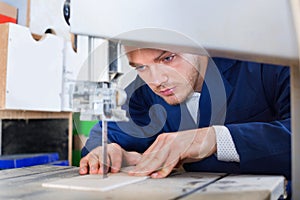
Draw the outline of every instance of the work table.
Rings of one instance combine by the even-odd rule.
[[[216,199],[229,200],[236,199],[241,200],[252,199],[270,199],[274,200],[279,198],[284,192],[284,178],[280,176],[235,175],[219,173],[179,172],[172,173],[169,177],[162,179],[149,179],[104,192],[98,191],[83,191],[67,189],[47,188],[42,186],[43,183],[61,179],[79,176],[78,173],[78,167],[68,167],[44,165],[0,171],[0,199],[28,199],[32,200],[59,199],[119,199],[145,199],[143,200],[152,199]]]

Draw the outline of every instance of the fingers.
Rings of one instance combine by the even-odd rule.
[[[158,171],[151,174],[151,178],[164,178],[168,176],[176,166],[179,163],[180,157],[179,155],[175,153],[171,153],[168,157],[166,161],[165,162],[164,166],[159,170]]]
[[[145,152],[137,165],[133,170],[129,172],[130,175],[141,176],[149,175],[158,170],[161,170],[161,168],[165,163],[165,162],[169,156],[169,155],[172,150],[170,143],[170,138],[168,139],[167,137],[163,136],[159,136],[157,139]]]
[[[89,173],[92,174],[97,174],[99,170],[100,166],[100,163],[99,162],[101,153],[100,149],[96,148],[98,149],[93,150],[88,156]]]
[[[105,173],[108,173],[110,168],[110,163],[111,163],[109,155],[107,153],[106,162],[107,163],[103,163],[102,157],[100,157],[98,161],[100,168],[99,166],[98,172],[99,174],[103,174],[105,170]]]
[[[107,157],[105,166],[104,168],[104,164],[102,161],[102,147],[98,147],[93,150],[86,156],[81,159],[80,163],[80,167],[79,174],[83,175],[86,174],[103,174],[105,169],[106,174],[107,173],[108,173],[110,169],[112,173],[114,173],[119,172],[121,167],[122,167],[122,160],[123,152],[125,152],[118,144],[112,143],[113,144],[108,144],[107,149]],[[136,162],[137,158],[132,158],[130,159]],[[140,155],[137,153],[135,154],[131,154],[136,156],[137,157],[136,154]]]
[[[109,157],[111,161],[111,172],[114,173],[120,172],[121,168],[125,166],[131,166],[135,165],[139,162],[141,158],[141,154],[140,154],[136,152],[128,152],[121,148],[118,144],[114,143],[112,143],[109,147]]]
[[[79,173],[82,175],[90,173],[91,174],[97,174],[98,172],[99,166],[100,168],[99,164],[98,159],[99,161],[99,152],[101,152],[101,151],[100,147],[98,147],[93,150],[87,155],[80,160],[80,168]]]
[[[89,173],[88,172],[88,168],[89,170],[88,165],[88,161],[87,157],[85,157],[81,159],[80,162],[79,174],[82,175]]]
[[[87,155],[80,160],[80,167],[79,174],[83,175],[86,174],[96,174],[99,172],[100,164],[99,162],[101,157],[101,147],[98,147],[93,150]]]
[[[182,132],[162,134],[158,136],[154,143],[143,153],[142,157],[139,162],[133,170],[129,172],[130,175],[141,176],[149,175],[153,178],[162,178],[168,176],[176,166],[180,162],[188,158],[197,158],[196,162],[200,160],[204,157],[197,157],[199,154],[199,149],[203,144],[203,140],[202,138],[206,136],[205,132],[197,132],[197,130],[187,130]],[[196,136],[200,135],[199,140]]]
[[[113,144],[109,146],[109,152],[111,152],[110,156],[111,164],[111,171],[112,173],[116,173],[120,171],[122,164],[122,150],[120,146],[116,144]]]
[[[160,153],[162,154],[156,154],[153,156],[147,156],[143,155],[144,161],[141,161],[133,170],[129,172],[129,175],[140,176],[144,176],[149,175],[154,172],[161,168],[162,165],[167,156],[165,153]],[[148,159],[146,162],[145,159]]]
[[[152,178],[162,178],[168,176],[178,163],[187,162],[190,160],[193,162],[199,161],[213,154],[216,150],[216,138],[214,130],[210,127],[199,129],[182,131],[180,132],[163,134],[159,135],[154,142],[142,155],[136,152],[127,152],[121,148],[118,144],[108,144],[107,164],[106,171],[107,173],[110,165],[111,172],[115,173],[120,171],[122,164],[128,166],[136,165],[134,169],[128,172],[131,175],[140,176],[151,175]],[[101,147],[98,147],[91,152],[85,157],[80,160],[80,174],[96,174],[98,173],[103,174],[103,164],[101,159],[102,155]]]
[[[129,172],[129,175],[138,176],[144,176],[149,175],[161,167],[163,163],[162,163],[166,157],[166,155],[164,154],[159,154],[153,153],[151,154],[143,154],[141,161],[136,166],[133,170]]]

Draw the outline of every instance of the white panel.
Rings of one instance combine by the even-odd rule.
[[[217,54],[221,52],[221,55],[240,55],[246,58],[255,60],[255,56],[288,61],[297,59],[297,50],[295,37],[290,10],[286,0],[254,0],[250,1],[232,0],[223,1],[213,0],[192,0],[188,1],[176,0],[112,0],[108,1],[90,0],[72,0],[71,7],[71,31],[78,34],[91,35],[108,38],[115,38],[123,40],[126,44],[143,45],[150,44],[154,47],[161,47],[165,48],[174,46],[181,47],[180,51],[185,51],[195,53],[199,53],[199,46],[205,47],[210,53]],[[138,33],[132,31],[139,29]]]
[[[64,60],[64,64],[66,68],[66,75],[69,80],[77,80],[77,78],[81,68],[87,60],[88,56],[88,37],[83,36],[79,36],[77,42],[77,51],[75,52],[70,41],[66,43],[66,46],[64,50],[65,54],[64,52],[65,59]]]
[[[53,35],[49,34],[39,41],[35,41],[31,36],[30,31],[25,27],[13,24],[10,24],[8,50],[7,75],[7,84],[6,107],[8,109],[40,110],[43,111],[60,111],[61,105],[60,97],[62,86],[63,47],[63,39]]]
[[[65,58],[64,63],[66,67],[67,73],[67,77],[71,80],[77,80],[100,81],[108,81],[108,44],[106,40],[95,38],[94,43],[94,49],[92,50],[92,54],[94,58],[94,69],[89,69],[88,61],[89,57],[88,46],[88,37],[83,36],[79,36],[77,43],[77,53],[73,50],[70,43],[68,43],[65,52]]]
[[[32,33],[43,35],[47,29],[51,29],[55,31],[56,35],[64,38],[67,40],[71,40],[71,36],[69,30],[70,29],[64,18],[63,10],[64,0],[53,0],[49,1],[41,0],[30,0],[30,17],[29,26]]]

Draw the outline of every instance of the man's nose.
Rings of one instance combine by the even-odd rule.
[[[167,82],[168,80],[168,75],[166,71],[164,70],[164,66],[157,64],[158,65],[153,65],[150,70],[151,72],[151,81],[150,79],[149,83],[156,86],[159,86]]]

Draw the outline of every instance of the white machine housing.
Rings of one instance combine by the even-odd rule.
[[[208,52],[211,57],[216,56],[268,63],[292,66],[297,66],[299,62],[296,34],[294,28],[292,12],[290,5],[291,2],[286,0],[253,0],[249,1],[241,0],[229,0],[225,1],[211,0],[191,0],[187,1],[177,0],[87,0],[71,0],[71,11],[70,20],[71,32],[77,34],[103,38],[105,39],[121,41],[122,44],[142,47],[164,48],[178,50],[188,53],[194,53],[199,54],[204,53],[203,49]],[[299,147],[293,146],[293,198],[298,199],[300,195],[297,191],[300,187],[300,175],[299,171],[300,165],[300,159],[295,156]],[[297,132],[292,135],[293,144],[300,140]]]
[[[262,1],[258,0],[247,1],[231,0],[224,1],[210,0],[191,0],[187,2],[180,0],[112,0],[108,1],[98,0],[71,0],[71,14],[70,18],[71,32],[76,34],[92,36],[104,38],[121,40],[123,44],[138,46],[150,45],[153,47],[167,48],[178,47],[182,50],[188,53],[199,53],[199,49],[205,48],[211,56],[219,56],[250,60],[261,61],[278,64],[288,64],[297,62],[298,56],[296,38],[293,23],[291,10],[289,6],[289,2],[285,0],[266,0]],[[183,36],[178,39],[179,35]]]

